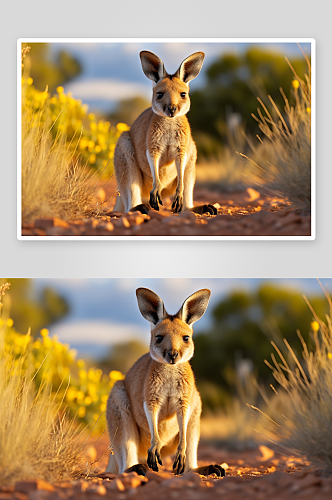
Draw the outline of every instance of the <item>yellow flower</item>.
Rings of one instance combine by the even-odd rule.
[[[56,89],[56,91],[60,94],[64,92],[64,88],[62,86],[58,86]]]
[[[97,129],[97,124],[95,122],[91,122],[90,124],[90,128],[93,132],[94,131]]]
[[[78,391],[76,396],[77,398],[77,400],[83,400],[84,398],[84,392],[82,391]]]
[[[77,360],[77,366],[80,368],[84,368],[85,364],[85,361],[81,359]]]
[[[78,415],[81,419],[82,418],[85,416],[86,410],[84,406],[81,406],[78,411]]]
[[[52,347],[52,342],[50,338],[48,337],[44,337],[43,342],[44,346],[48,348]]]
[[[40,331],[41,336],[44,337],[48,336],[49,332],[48,329],[44,328]]]
[[[69,402],[74,400],[77,394],[77,390],[72,387],[69,387],[66,394],[66,398]]]
[[[80,370],[79,371],[79,375],[80,379],[84,381],[85,380],[87,376],[87,372],[83,369],[82,369]]]
[[[124,376],[121,372],[116,370],[112,370],[109,374],[110,379],[114,381],[121,380],[125,377]]]
[[[91,120],[94,120],[95,118],[95,114],[93,113],[89,113],[88,117],[90,121]]]
[[[328,356],[327,354],[328,359],[332,359],[332,353],[330,352],[328,352]]]
[[[13,319],[9,318],[8,318],[7,322],[7,326],[10,327],[12,327],[14,323]]]
[[[95,148],[95,152],[98,154],[101,150],[102,149],[100,145],[97,145]]]
[[[104,412],[106,408],[106,404],[104,403],[100,405],[100,411],[103,412]]]
[[[306,108],[307,113],[311,113],[311,108],[309,107]]]
[[[318,331],[320,327],[319,328],[319,323],[317,321],[313,321],[311,324],[311,326],[312,330],[316,332]]]
[[[94,154],[92,154],[89,159],[90,163],[93,164],[96,162],[96,155]]]
[[[96,388],[94,384],[92,383],[88,383],[87,386],[87,388],[89,395],[93,397],[96,393]]]
[[[108,395],[106,394],[105,394],[101,396],[101,401],[104,403],[106,403],[108,399]]]
[[[130,130],[130,128],[127,124],[123,123],[119,122],[121,123],[118,123],[116,127],[118,131],[120,131],[121,132]]]
[[[32,85],[33,82],[33,78],[29,77],[27,80],[28,85]]]
[[[79,144],[80,149],[85,149],[88,145],[88,141],[87,139],[83,137],[80,141]]]
[[[84,399],[84,403],[87,407],[88,406],[92,403],[92,398],[90,396],[86,396]]]
[[[294,89],[298,89],[299,87],[299,81],[297,80],[293,80],[292,83],[292,85]]]

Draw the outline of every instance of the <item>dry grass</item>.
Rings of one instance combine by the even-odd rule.
[[[51,389],[46,384],[37,393],[34,387],[32,369],[27,372],[23,370],[24,357],[15,358],[13,354],[4,351],[4,326],[0,327],[0,476],[0,484],[11,484],[18,480],[31,479],[43,479],[49,481],[56,481],[76,477],[81,471],[81,445],[77,428],[61,414],[51,394]],[[0,302],[5,289],[5,285],[0,288]],[[6,321],[2,320],[3,326]]]
[[[29,109],[23,109],[22,116],[22,221],[28,222],[36,218],[45,217],[59,217],[65,219],[71,219],[89,213],[92,193],[91,175],[80,165],[76,155],[70,150],[70,146],[66,142],[65,133],[60,133],[53,141],[51,132],[52,122],[43,108],[35,114]],[[23,103],[25,89],[23,86]]]
[[[243,157],[247,159],[254,167],[255,174],[258,169],[263,180],[264,188],[279,197],[284,198],[291,202],[291,207],[301,209],[305,213],[310,213],[311,209],[311,68],[309,59],[305,56],[308,67],[308,75],[305,75],[305,81],[300,78],[287,60],[294,75],[293,86],[295,105],[291,106],[281,87],[280,91],[285,101],[284,113],[280,111],[271,97],[269,99],[271,106],[270,111],[260,98],[257,99],[262,107],[257,109],[258,116],[251,114],[258,123],[263,136],[257,136],[260,142],[260,146],[255,151],[250,160],[245,154],[238,153]]]
[[[326,294],[330,309],[330,313],[326,318],[326,322],[322,321],[312,309],[315,320],[312,324],[312,334],[314,347],[311,352],[299,332],[298,334],[303,348],[302,357],[297,356],[285,339],[289,360],[287,360],[276,346],[274,346],[280,358],[280,362],[272,355],[273,364],[269,365],[273,371],[274,376],[280,387],[277,391],[277,398],[283,410],[278,414],[267,410],[263,415],[267,417],[266,421],[278,436],[278,442],[293,454],[305,459],[310,465],[311,469],[319,471],[325,475],[332,475],[332,446],[331,431],[332,397],[332,305],[330,297]]]
[[[266,442],[274,435],[270,434],[262,437],[262,434],[265,428],[257,412],[254,411],[251,405],[255,407],[262,401],[262,397],[266,399],[259,386],[253,374],[241,380],[237,375],[236,382],[235,395],[227,406],[225,410],[204,415],[201,419],[201,436],[203,441],[207,441],[224,448],[241,450],[246,449],[256,448],[258,443]]]

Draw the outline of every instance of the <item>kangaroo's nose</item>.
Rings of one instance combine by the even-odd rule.
[[[172,363],[173,365],[175,361],[175,360],[177,357],[179,353],[177,352],[179,351],[170,351],[169,350],[168,355]]]
[[[168,110],[171,116],[173,116],[177,109],[178,108],[174,105],[169,105],[168,108]]]

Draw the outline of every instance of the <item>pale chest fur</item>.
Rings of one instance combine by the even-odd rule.
[[[151,155],[157,155],[160,159],[160,165],[174,161],[179,155],[184,154],[187,149],[190,138],[190,131],[186,117],[182,117],[178,120],[164,119],[156,116],[151,122],[147,143],[147,148]]]
[[[171,418],[180,409],[185,401],[189,405],[193,391],[193,376],[190,365],[185,364],[183,365],[162,367],[155,371],[152,369],[149,378],[149,383],[144,386],[144,399],[158,409],[159,421],[165,419]]]

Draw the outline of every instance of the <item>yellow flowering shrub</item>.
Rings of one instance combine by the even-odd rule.
[[[103,173],[104,177],[111,175],[113,171],[113,161],[115,145],[121,133],[126,130],[130,127],[122,122],[113,127],[109,121],[97,120],[93,113],[88,113],[88,105],[79,100],[72,97],[71,93],[65,94],[63,87],[59,86],[56,93],[51,96],[47,89],[43,92],[34,88],[32,78],[22,78],[22,112],[28,113],[32,121],[36,120],[36,126],[40,127],[45,120],[49,117],[53,125],[51,131],[54,139],[60,133],[65,133],[67,143],[75,154],[80,155],[81,162]]]
[[[101,369],[86,366],[84,360],[76,358],[76,351],[67,344],[60,342],[56,336],[50,337],[48,330],[44,328],[36,339],[32,338],[30,334],[22,335],[15,330],[12,319],[4,320],[0,318],[0,325],[4,331],[4,338],[3,349],[6,357],[11,360],[13,369],[25,355],[23,369],[33,366],[35,374],[34,379],[37,389],[46,382],[51,384],[54,397],[61,407],[66,410],[69,416],[90,427],[96,423],[94,431],[99,432],[104,430],[106,425],[105,414],[107,398],[111,389],[116,381],[125,377],[118,371],[112,371],[105,375]]]

